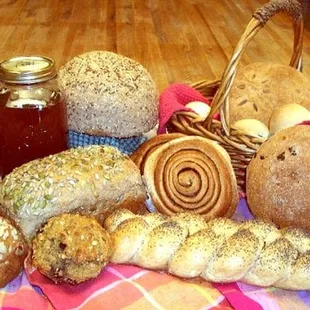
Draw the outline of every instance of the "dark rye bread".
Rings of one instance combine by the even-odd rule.
[[[310,147],[310,126],[300,125],[280,130],[262,145],[255,156],[251,161],[247,169],[247,188],[246,190],[249,207],[254,216],[272,221],[280,227],[292,226],[310,230],[310,224],[309,220],[310,208],[309,200],[310,192]]]
[[[310,110],[310,82],[307,77],[295,69],[285,65],[265,63],[253,63],[240,68],[238,71],[229,96],[230,110],[230,119],[232,124],[241,119],[256,119],[262,121],[265,125],[269,126],[269,120],[274,108],[279,107],[285,104],[290,103],[300,104]]]
[[[93,135],[118,137],[123,138],[136,136],[148,132],[156,125],[158,116],[157,95],[156,85],[147,70],[140,64],[134,60],[111,52],[103,51],[93,51],[81,55],[74,58],[60,68],[58,75],[58,82],[61,90],[66,100],[68,113],[68,124],[70,129],[77,132]]]
[[[42,223],[51,217],[62,213],[75,212],[91,214],[101,219],[117,208],[125,207],[136,213],[143,213],[147,210],[145,206],[146,194],[139,170],[133,162],[114,147],[106,146],[88,146],[90,147],[72,149],[24,164],[5,177],[0,185],[0,202],[20,227],[27,238],[31,238]]]

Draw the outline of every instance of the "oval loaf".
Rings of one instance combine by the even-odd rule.
[[[108,146],[88,146],[90,147],[72,149],[24,164],[5,177],[0,185],[0,201],[11,216],[20,226],[26,237],[31,238],[43,222],[49,218],[63,213],[76,212],[95,215],[101,219],[107,214],[119,207],[125,207],[136,213],[144,212],[146,195],[139,170],[130,159],[115,148]]]

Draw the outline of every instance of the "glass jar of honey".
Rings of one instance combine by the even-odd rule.
[[[47,57],[37,56],[29,56],[25,57],[17,57],[5,60],[0,62],[0,179],[11,172],[14,168],[34,159],[57,153],[67,149],[67,135],[68,131],[67,122],[67,116],[65,104],[57,85],[55,62],[51,59]]]

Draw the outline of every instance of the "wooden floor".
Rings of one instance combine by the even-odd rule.
[[[0,31],[1,37],[0,52],[1,58],[27,54],[43,54],[54,58],[59,66],[74,56],[92,50],[110,50],[134,58],[144,65],[151,73],[160,91],[172,82],[194,82],[199,80],[220,78],[221,74],[253,12],[265,2],[264,0],[99,0],[0,0]],[[264,61],[288,63],[290,57],[293,40],[291,23],[285,15],[278,15],[270,21],[251,43],[242,61],[243,64],[256,61]],[[310,31],[306,31],[304,37],[304,73],[310,77]]]

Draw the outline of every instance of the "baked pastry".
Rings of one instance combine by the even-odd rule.
[[[278,107],[291,102],[301,105],[309,109],[310,107],[310,82],[307,77],[295,69],[286,65],[266,63],[252,63],[239,69],[229,95],[230,111],[230,120],[232,124],[241,119],[256,119],[261,121],[268,126],[270,117],[274,108]]]
[[[191,278],[199,276],[208,281],[223,283],[239,281],[258,286],[274,286],[285,289],[300,290],[310,290],[310,236],[306,232],[296,229],[288,229],[278,230],[275,225],[259,220],[247,221],[242,223],[238,223],[226,218],[216,218],[207,223],[203,221],[203,217],[191,213],[177,214],[169,218],[160,218],[155,214],[150,214],[146,216],[129,215],[130,211],[117,210],[105,220],[104,226],[110,234],[111,240],[114,245],[110,261],[117,264],[127,263],[150,269],[167,271],[172,274],[184,278]]]
[[[0,287],[3,287],[16,277],[17,277],[23,268],[24,261],[28,254],[28,246],[23,236],[19,230],[12,221],[1,216],[0,219]]]
[[[145,174],[144,173],[144,168],[145,162],[151,153],[163,144],[177,138],[184,136],[183,134],[179,133],[172,133],[170,134],[163,134],[155,136],[141,144],[130,156],[131,160],[133,160],[140,170],[141,175]]]
[[[156,86],[148,71],[140,64],[134,60],[111,52],[103,51],[93,51],[77,56],[72,59],[59,69],[58,78],[59,86],[66,100],[68,115],[68,123],[69,129],[81,133],[100,136],[109,136],[123,138],[137,136],[147,132],[156,125],[158,117],[158,102]]]
[[[225,216],[230,217],[235,211],[238,201],[237,185],[236,180],[229,156],[225,150],[215,142],[208,139],[196,136],[185,136],[180,138],[174,139],[162,145],[152,152],[146,160],[144,168],[144,180],[150,196],[154,205],[159,212],[170,215],[180,212],[189,211],[200,214],[207,220],[219,216]]]
[[[309,199],[310,193],[309,181],[310,173],[310,150],[309,146],[310,136],[310,127],[306,125],[298,125],[281,130],[276,133],[268,140],[262,144],[256,155],[249,164],[247,170],[246,191],[249,207],[254,216],[272,221],[277,225],[281,227],[291,226],[298,227],[310,230],[310,223],[308,219],[310,211]]]
[[[56,283],[66,282],[72,284],[77,284],[90,279],[97,277],[108,262],[111,251],[111,245],[110,236],[94,218],[77,214],[63,214],[56,217],[50,218],[46,224],[38,233],[34,238],[32,243],[33,247],[32,264],[43,274],[48,277]]]
[[[5,177],[0,185],[0,201],[5,209],[9,211],[10,215],[19,225],[27,238],[31,238],[42,223],[48,218],[62,213],[75,212],[90,214],[103,218],[116,208],[126,207],[137,213],[142,213],[146,211],[145,203],[146,193],[139,170],[131,160],[116,149],[109,146],[88,146],[90,147],[72,149],[24,164]]]

